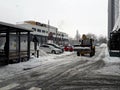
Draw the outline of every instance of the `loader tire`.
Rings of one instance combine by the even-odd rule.
[[[91,52],[90,55],[91,58],[93,56],[93,52]]]
[[[84,56],[84,54],[81,54],[81,56]]]
[[[80,52],[77,52],[77,56],[80,56]]]

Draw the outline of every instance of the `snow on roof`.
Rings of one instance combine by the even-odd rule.
[[[21,27],[17,25],[12,24],[3,22],[0,21],[0,25],[1,29],[0,31],[5,31],[7,27],[10,27],[15,29],[16,30],[11,29],[7,29],[7,30],[12,31],[22,31],[20,32],[25,31],[30,32],[34,31],[23,27]],[[4,27],[3,29],[1,28]]]

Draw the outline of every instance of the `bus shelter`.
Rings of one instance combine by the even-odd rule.
[[[26,60],[29,60],[30,58],[30,40],[31,42],[30,37],[30,32],[32,32],[32,30],[27,29],[13,24],[3,23],[5,22],[0,22],[0,63],[3,63],[8,64],[14,62],[18,62]]]

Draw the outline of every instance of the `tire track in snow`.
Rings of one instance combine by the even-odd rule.
[[[62,79],[64,79],[70,75],[71,74],[70,72],[76,73],[72,75],[75,76],[77,74],[75,70],[79,70],[83,69],[82,70],[81,72],[85,70],[84,69],[86,70],[87,68],[89,69],[90,67],[85,67],[87,66],[91,66],[92,68],[91,64],[97,61],[95,60],[96,61],[92,61],[94,60],[90,61],[92,59],[95,59],[100,56],[103,57],[100,55],[96,54],[96,56],[91,58],[87,58],[88,59],[88,60],[86,60],[87,59],[83,57],[78,57],[74,54],[73,54],[69,56],[65,56],[65,58],[73,61],[68,61],[64,62],[65,60],[65,59],[59,58],[58,61],[55,62],[55,63],[48,63],[46,67],[45,65],[47,64],[44,65],[42,69],[39,68],[41,67],[36,68],[28,73],[23,75],[22,74],[23,77],[20,76],[18,76],[22,78],[20,78],[18,79],[21,79],[24,77],[24,75],[30,74],[33,73],[37,73],[39,74],[35,77],[39,76],[41,73],[42,72],[38,73],[38,71],[36,72],[35,71],[39,69],[40,69],[39,71],[42,71],[43,70],[49,73],[48,75],[41,80],[37,80],[37,77],[36,80],[36,81],[30,84],[29,84],[28,88],[29,87],[32,85],[34,85],[36,87],[38,86],[46,88],[47,87],[48,89],[53,86],[57,83]],[[23,79],[26,79],[26,81],[23,81],[21,80],[21,84],[22,84],[22,82],[26,83],[27,82],[27,78],[30,76],[27,77]],[[72,59],[73,55],[75,60],[73,60]],[[20,81],[17,80],[16,82],[20,82]],[[56,62],[58,63],[56,64],[55,64]],[[88,61],[89,60],[89,63]],[[67,65],[64,65],[65,64]],[[22,89],[22,86],[21,87]]]
[[[85,75],[86,72],[86,69],[88,71],[88,69],[96,69],[96,68],[99,68],[102,67],[104,65],[104,62],[103,61],[99,61],[99,59],[102,57],[104,58],[104,54],[103,51],[104,49],[101,51],[101,54],[100,53],[98,57],[97,56],[93,58],[96,58],[97,60],[91,62],[91,61],[83,64],[79,64],[72,68],[71,68],[64,72],[64,73],[62,73],[59,76],[55,77],[51,80],[59,82],[59,80],[58,80],[59,78],[65,78],[66,79],[67,76],[67,79],[75,76],[78,72],[85,72],[84,74]],[[47,87],[46,89],[49,89],[50,87],[53,87],[54,84],[56,83],[53,84],[53,83]],[[45,84],[44,86],[46,86]],[[100,57],[98,58],[98,57]],[[100,65],[98,66],[98,65]],[[97,63],[98,63],[98,64]],[[97,65],[96,64],[97,64]]]

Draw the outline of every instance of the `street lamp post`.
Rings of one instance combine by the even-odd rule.
[[[63,44],[63,37],[64,35],[62,33],[62,46]]]
[[[56,29],[56,45],[57,43],[57,33],[58,31],[56,27]]]
[[[49,42],[49,36],[50,30],[49,23],[49,19],[48,21],[48,41],[46,42]]]

